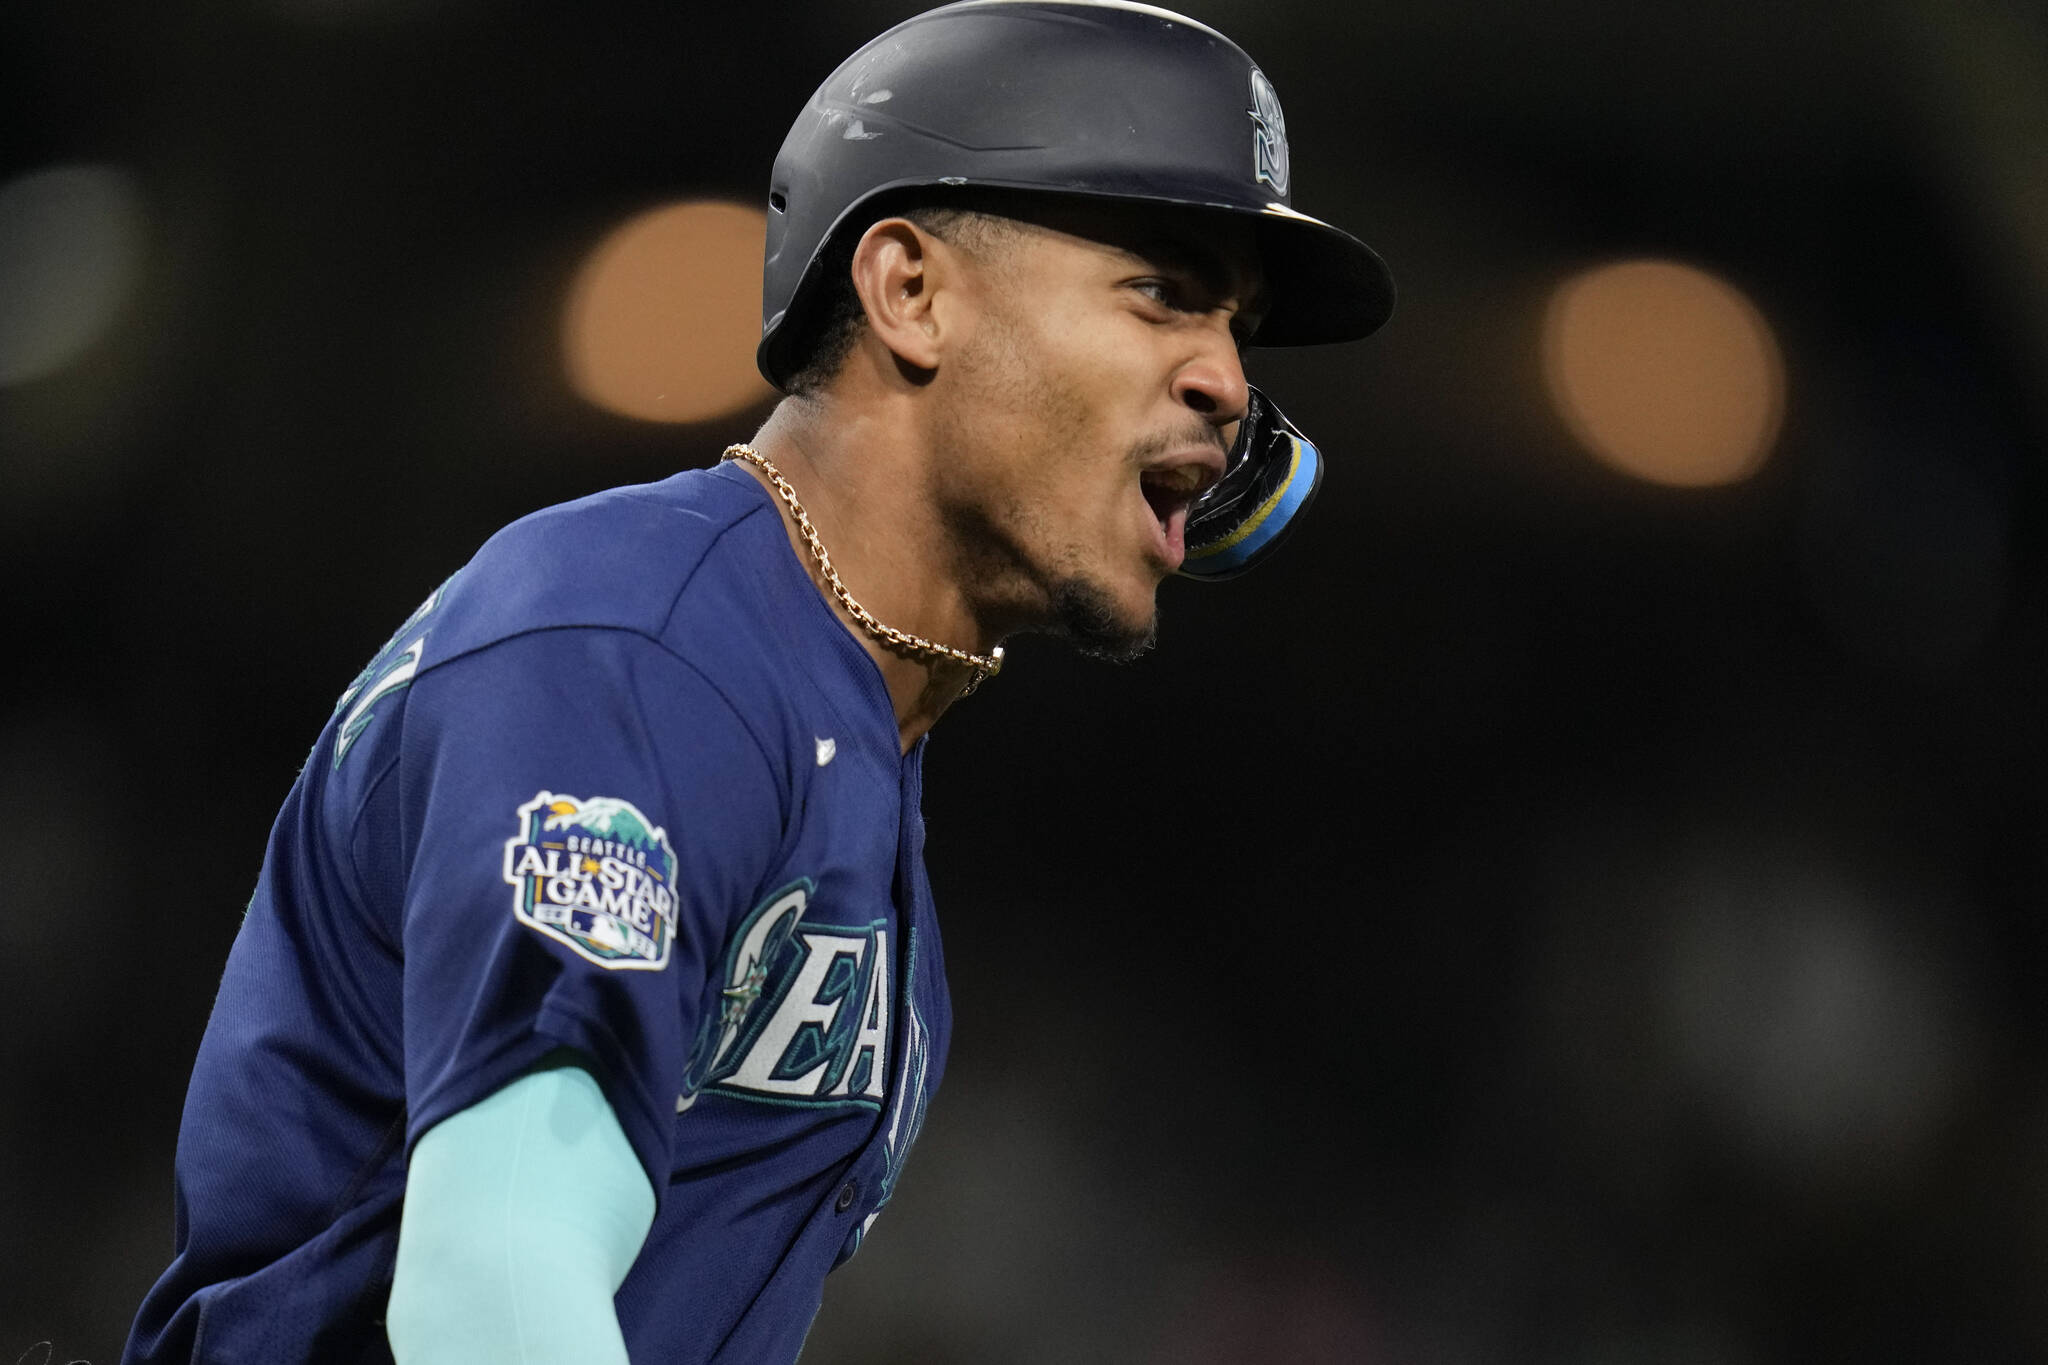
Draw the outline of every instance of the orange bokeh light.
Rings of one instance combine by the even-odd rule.
[[[761,211],[731,203],[695,201],[664,205],[636,215],[609,234],[584,263],[572,288],[565,320],[564,353],[571,384],[584,398],[603,409],[641,420],[676,423],[701,422],[743,409],[773,394],[752,361],[760,329],[760,295],[765,223]]]
[[[1671,486],[1702,487],[1739,482],[1760,468],[1775,441],[1783,411],[1784,371],[1779,348],[1763,315],[1739,290],[1701,269],[1671,261],[1637,260],[1599,266],[1566,280],[1552,296],[1543,324],[1543,372],[1554,403],[1576,437],[1604,463],[1636,477]]]

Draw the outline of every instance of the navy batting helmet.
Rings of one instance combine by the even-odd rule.
[[[1380,327],[1393,310],[1393,282],[1383,261],[1361,240],[1291,207],[1291,170],[1284,116],[1272,85],[1244,51],[1217,31],[1170,11],[1123,0],[966,0],[909,19],[863,46],[824,81],[791,129],[772,167],[764,274],[763,331],[756,362],[770,383],[786,389],[815,327],[828,248],[840,235],[862,233],[891,199],[906,191],[993,190],[1178,206],[1245,217],[1254,224],[1271,306],[1251,344],[1284,346],[1357,339]],[[1192,508],[1186,575],[1227,578],[1263,555],[1314,492],[1322,469],[1318,454],[1261,395],[1240,431],[1227,478]]]

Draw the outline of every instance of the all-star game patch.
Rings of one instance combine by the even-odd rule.
[[[664,829],[652,825],[630,801],[602,796],[582,798],[542,791],[517,810],[519,833],[504,845],[504,880],[513,886],[517,920],[569,946],[584,957],[606,968],[659,970],[667,966],[677,918],[676,858]]]

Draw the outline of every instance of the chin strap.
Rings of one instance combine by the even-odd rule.
[[[1323,463],[1319,451],[1257,388],[1250,388],[1247,410],[1227,459],[1225,475],[1191,505],[1185,531],[1186,552],[1180,575],[1210,582],[1238,576],[1270,554],[1319,489]]]

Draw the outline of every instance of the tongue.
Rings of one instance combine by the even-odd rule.
[[[1175,513],[1184,508],[1186,500],[1178,491],[1164,484],[1141,478],[1141,490],[1156,518],[1163,524],[1168,524]]]
[[[1172,508],[1161,516],[1164,538],[1177,567],[1179,562],[1185,555],[1184,535],[1187,509],[1185,499],[1179,499]]]
[[[1188,493],[1167,480],[1147,476],[1140,479],[1141,491],[1160,529],[1161,536],[1176,567],[1185,553],[1185,526],[1192,499]]]

